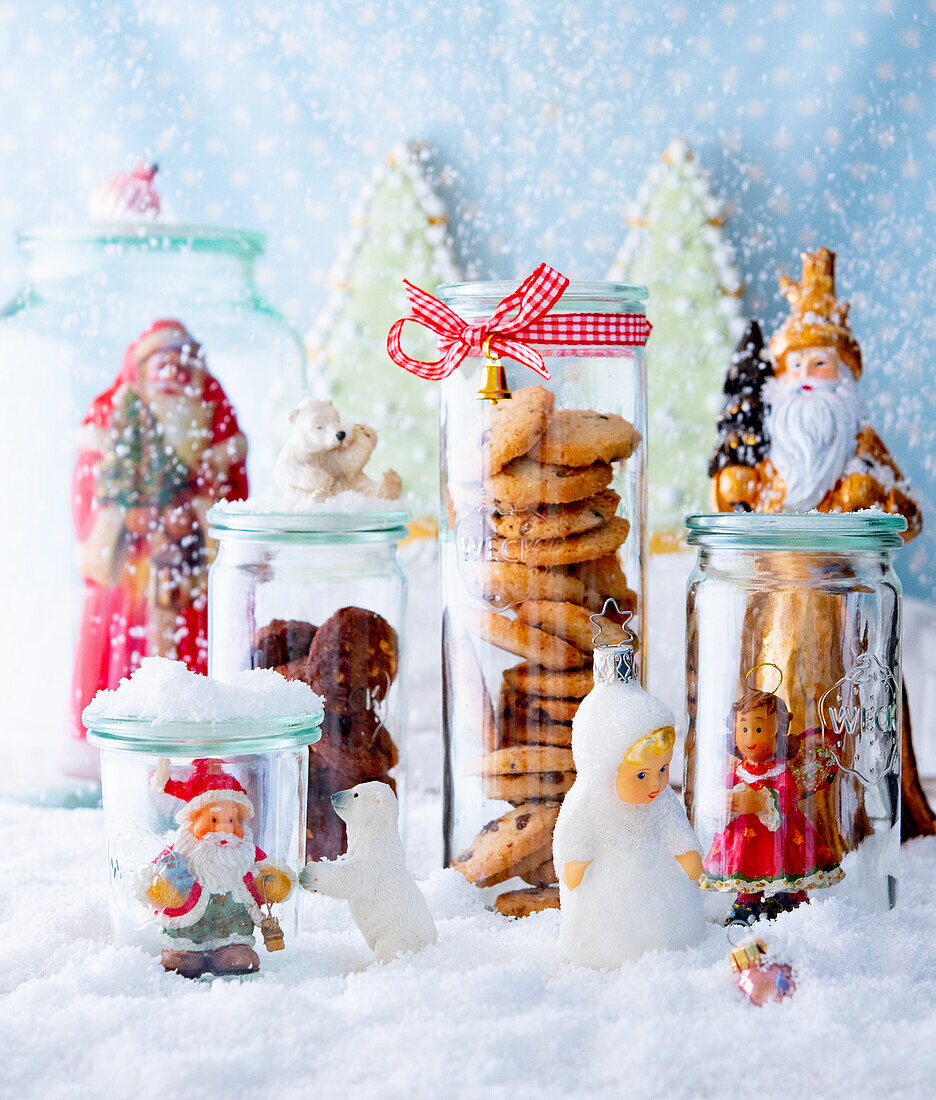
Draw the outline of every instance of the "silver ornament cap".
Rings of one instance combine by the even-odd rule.
[[[631,612],[622,613],[615,600],[610,598],[605,601],[601,612],[588,617],[597,629],[592,639],[594,648],[593,657],[593,680],[595,684],[626,683],[636,680],[637,676],[633,637],[627,629],[627,625]],[[628,637],[612,644],[601,642],[601,636],[608,623],[601,621],[610,608],[617,614],[623,617],[622,625]]]

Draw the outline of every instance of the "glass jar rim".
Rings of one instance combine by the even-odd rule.
[[[157,718],[129,717],[101,717],[87,716],[87,741],[98,748],[152,755],[192,757],[245,755],[302,747],[320,740],[323,711],[312,713],[264,718],[237,718],[203,721],[162,721]]]
[[[634,312],[644,312],[649,292],[645,286],[611,281],[571,281],[566,290],[554,306],[552,312],[600,312],[605,308],[626,306]],[[437,297],[457,311],[457,304],[470,301],[479,308],[483,307],[493,309],[506,297],[517,289],[518,281],[502,280],[445,283],[436,289]]]
[[[784,550],[811,552],[846,552],[852,550],[887,550],[903,546],[902,532],[906,530],[908,521],[902,516],[871,510],[850,513],[706,513],[691,515],[686,518],[687,544],[706,548]]]
[[[289,512],[258,508],[254,509],[242,507],[243,502],[220,502],[212,506],[207,515],[212,535],[223,535],[247,539],[257,538],[301,542],[397,542],[407,536],[410,514],[404,509],[394,509],[354,512]]]
[[[50,247],[64,248],[73,251],[106,251],[125,248],[156,252],[201,252],[253,258],[263,254],[266,244],[266,235],[260,232],[231,227],[197,225],[177,223],[114,223],[32,227],[17,233],[18,248],[24,252],[37,252]]]

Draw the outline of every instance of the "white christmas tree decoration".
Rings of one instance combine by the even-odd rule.
[[[386,353],[386,335],[393,321],[409,312],[402,284],[403,277],[432,293],[442,283],[458,280],[458,273],[451,252],[444,206],[427,181],[424,170],[427,153],[422,145],[399,143],[375,169],[351,213],[351,228],[329,278],[330,296],[306,336],[312,386],[319,395],[330,398],[346,422],[366,422],[377,430],[379,439],[373,462],[375,469],[391,466],[402,476],[405,497],[416,515],[437,515],[438,464],[437,388],[395,366]],[[428,332],[412,325],[405,335],[407,350],[417,358],[434,359],[438,353]]]
[[[607,275],[609,279],[646,285],[650,291],[647,312],[654,327],[648,345],[649,372],[648,383],[648,497],[652,550],[677,546],[685,514],[708,506],[708,459],[715,442],[715,426],[725,371],[744,326],[740,308],[741,284],[730,246],[722,239],[723,205],[711,192],[708,177],[682,139],[670,142],[660,161],[651,168],[629,212],[627,236]]]

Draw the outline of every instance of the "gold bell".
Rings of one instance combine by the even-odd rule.
[[[491,336],[485,339],[482,350],[486,360],[484,383],[477,393],[477,398],[481,400],[487,400],[494,404],[501,400],[510,399],[512,395],[507,387],[505,368],[498,355],[490,350]]]

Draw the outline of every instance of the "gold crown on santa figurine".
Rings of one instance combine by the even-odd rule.
[[[817,252],[801,254],[802,272],[799,283],[782,275],[780,282],[781,292],[790,304],[792,314],[771,337],[769,347],[777,366],[778,375],[786,369],[785,360],[787,352],[818,347],[834,347],[857,381],[862,372],[861,352],[848,324],[849,303],[837,300],[835,290],[835,253],[826,248],[820,248]]]

